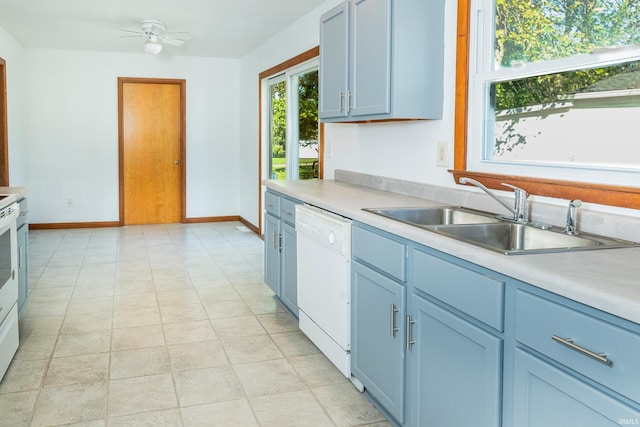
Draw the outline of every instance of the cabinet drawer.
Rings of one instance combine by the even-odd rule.
[[[291,225],[295,225],[295,207],[297,204],[301,204],[301,202],[292,200],[282,197],[280,200],[280,210],[279,214],[281,219],[285,222],[289,223]]]
[[[353,256],[399,280],[405,282],[406,280],[406,245],[376,233],[354,226],[352,230],[352,252]]]
[[[452,263],[432,255],[413,249],[412,283],[414,287],[448,304],[499,331],[504,331],[504,282],[458,265]]]
[[[279,217],[280,213],[280,197],[277,195],[268,191],[265,194],[265,209],[267,212]]]
[[[516,294],[515,312],[516,316],[516,340],[609,388],[635,401],[640,403],[640,335],[624,328],[541,297],[533,295],[519,289]],[[579,348],[572,348],[562,344],[552,337],[557,337],[571,341]],[[603,355],[607,359],[599,361],[587,355],[584,350]]]

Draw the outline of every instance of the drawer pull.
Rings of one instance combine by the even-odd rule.
[[[574,343],[574,340],[570,338],[563,338],[553,335],[551,338],[555,341],[567,347],[591,358],[603,364],[611,366],[614,363],[606,357],[608,356],[604,353],[596,353]]]
[[[390,306],[390,335],[395,338],[396,334],[397,333],[399,329],[396,325],[396,314],[399,310],[400,309],[396,308],[395,304],[391,303]]]
[[[294,212],[290,210],[286,209],[283,209],[282,212],[287,215],[293,215]]]
[[[412,319],[410,315],[406,315],[406,322],[405,329],[406,327],[405,334],[406,334],[405,339],[405,347],[407,351],[411,350],[413,344],[415,344],[415,340],[412,339],[412,325],[416,323],[416,321]]]

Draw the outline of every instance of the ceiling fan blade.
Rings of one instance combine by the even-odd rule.
[[[129,33],[136,34],[140,36],[144,36],[145,34],[145,33],[140,31],[134,30],[125,29],[121,29],[119,30],[125,32]]]
[[[163,36],[165,37],[159,37],[162,42],[173,46],[181,46],[184,42],[184,40],[177,39],[169,37]]]
[[[169,37],[177,39],[184,41],[190,40],[191,38],[189,32],[175,32],[171,31],[173,32],[168,32],[163,36],[168,37]]]
[[[115,36],[118,38],[138,38],[145,37],[145,35],[143,34],[139,34],[135,35],[125,35]]]

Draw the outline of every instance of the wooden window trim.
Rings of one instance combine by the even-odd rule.
[[[0,186],[9,186],[9,168],[8,145],[8,125],[7,102],[6,68],[6,61],[2,58],[0,58]]]
[[[319,57],[320,49],[318,45],[290,59],[259,73],[258,82],[258,92],[259,96],[258,101],[258,221],[259,225],[257,234],[262,235],[262,223],[261,219],[262,211],[262,169],[263,153],[262,146],[263,142],[262,137],[262,81],[266,78],[273,76],[297,65],[312,59]],[[324,123],[321,122],[319,126],[319,142],[318,146],[319,156],[319,179],[323,179],[324,159]]]
[[[580,199],[586,202],[636,209],[640,209],[640,187],[630,187],[571,181],[561,181],[542,178],[495,174],[467,170],[467,146],[469,61],[468,57],[470,36],[469,27],[471,12],[471,0],[459,0],[457,22],[455,105],[454,134],[454,169],[450,170],[456,183],[462,175],[477,179],[490,188],[505,190],[501,183],[506,182],[521,187],[531,194],[567,199]]]

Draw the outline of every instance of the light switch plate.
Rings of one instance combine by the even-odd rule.
[[[442,142],[438,142],[437,147],[436,162],[436,166],[441,167],[447,167],[448,165],[448,146],[447,142],[441,141]]]

